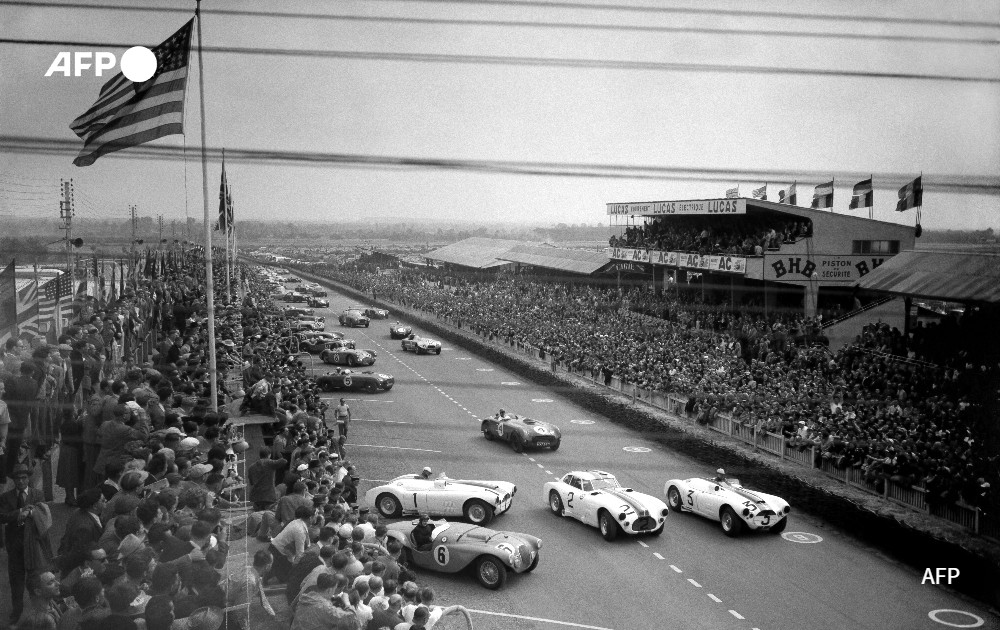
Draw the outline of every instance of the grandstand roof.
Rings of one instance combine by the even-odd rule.
[[[866,289],[904,295],[959,302],[977,302],[1000,303],[1000,255],[962,252],[918,251],[904,251],[890,259],[859,280],[858,287]]]
[[[425,255],[426,258],[436,261],[473,268],[484,269],[509,264],[509,262],[500,258],[516,246],[524,244],[521,241],[471,237],[435,250]]]
[[[612,261],[604,250],[599,251],[576,249],[568,249],[548,246],[519,245],[499,257],[503,260],[574,273],[589,275],[599,270]]]

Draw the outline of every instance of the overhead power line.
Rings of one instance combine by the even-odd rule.
[[[699,15],[703,16],[806,20],[864,23],[989,28],[1000,28],[1000,23],[986,21],[868,15],[856,15],[737,9],[698,8],[658,5],[632,5],[572,2],[557,2],[546,0],[379,0],[388,3],[433,4],[445,4],[475,6],[586,10],[608,12],[673,15]],[[191,8],[171,7],[136,7],[128,5],[99,5],[75,2],[66,3],[39,1],[0,0],[0,5],[32,7],[125,10],[155,12],[177,12],[193,14]],[[202,15],[213,15],[280,17],[299,17],[311,19],[324,19],[330,14],[318,13],[296,13],[203,8]]]
[[[999,84],[1000,77],[954,76],[956,75],[803,68],[727,64],[615,60],[450,54],[379,52],[236,47],[228,46],[207,46],[202,48],[203,52],[248,55],[305,57],[398,62],[443,63],[474,65],[521,66],[637,71],[699,72],[706,73],[794,75],[873,79],[891,79]],[[70,47],[96,49],[127,48],[138,44],[99,42],[0,38],[0,44]]]
[[[740,36],[909,42],[984,45],[1000,45],[1000,38],[986,38],[947,37],[938,35],[859,33],[851,31],[831,32],[789,29],[749,29],[710,27],[670,26],[548,21],[379,16],[228,9],[202,9],[202,15],[280,20],[297,19],[313,21],[322,21],[433,26],[442,26],[577,30],[661,34],[730,35]],[[81,3],[36,2],[0,0],[0,5],[43,8],[77,9],[192,14],[190,8],[120,5],[97,5]]]
[[[827,181],[832,177],[844,181],[865,179],[874,176],[880,186],[898,186],[913,180],[913,173],[872,173],[868,171],[819,171],[685,167],[655,167],[638,165],[597,164],[554,162],[454,159],[254,149],[235,149],[226,147],[226,159],[234,163],[293,166],[366,168],[386,170],[432,169],[492,174],[523,175],[604,179],[632,179],[694,181],[716,181],[746,183],[793,181]],[[924,189],[969,194],[1000,195],[1000,177],[923,173]],[[80,143],[74,140],[17,136],[0,136],[0,149],[11,153],[71,156],[78,155]],[[139,159],[184,160],[183,147],[146,144],[106,156],[102,159]],[[205,150],[212,161],[221,160],[222,148],[211,147]]]

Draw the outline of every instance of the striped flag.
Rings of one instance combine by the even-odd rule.
[[[46,283],[42,287],[42,295],[39,300],[38,305],[39,318],[43,321],[54,321],[58,301],[72,294],[72,284],[68,273],[61,273],[60,275]]]
[[[852,194],[852,199],[850,203],[849,209],[866,208],[873,207],[873,193],[872,178],[857,183],[854,187]]]
[[[17,290],[17,326],[20,336],[27,336],[31,337],[39,335],[39,311],[37,283],[34,279],[28,281],[24,281],[24,285]]]
[[[10,263],[0,274],[0,334],[8,333],[16,324],[17,320],[17,295],[14,259]]]
[[[899,189],[898,194],[899,199],[896,209],[898,211],[904,211],[922,206],[922,175],[908,184]]]
[[[134,83],[119,73],[104,85],[95,104],[70,124],[71,128],[84,142],[84,147],[73,163],[78,166],[90,166],[102,155],[145,143],[171,134],[183,134],[183,111],[193,22],[193,18],[168,39],[151,50],[157,58],[157,70],[150,79],[142,83]]]
[[[726,190],[726,198],[737,198],[739,194],[739,192],[738,187],[739,186]]]
[[[755,199],[767,200],[767,192],[766,194],[767,183],[759,188],[752,190],[752,197]]]
[[[786,201],[789,204],[793,205],[797,205],[797,192],[796,188],[797,186],[797,182],[794,182],[790,187],[787,194]]]
[[[834,181],[832,181],[816,186],[815,189],[811,207],[815,209],[832,208],[833,204],[834,190]]]

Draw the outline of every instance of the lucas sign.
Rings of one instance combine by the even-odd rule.
[[[711,200],[674,201],[642,202],[614,203],[607,203],[607,215],[653,216],[668,215],[723,215],[746,214],[746,199],[713,199]]]

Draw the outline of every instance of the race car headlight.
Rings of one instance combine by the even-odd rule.
[[[623,512],[618,515],[619,520],[624,521],[626,517],[626,514]]]
[[[749,510],[748,508],[744,508],[742,511],[743,516],[745,517],[749,515]]]
[[[669,509],[665,508],[661,510],[661,515],[664,516],[668,515],[668,510]]]
[[[536,548],[540,550],[540,549],[542,545],[542,540],[540,539],[538,539],[536,544]]]
[[[783,510],[784,513],[787,514],[790,512],[790,506],[785,506]]]

